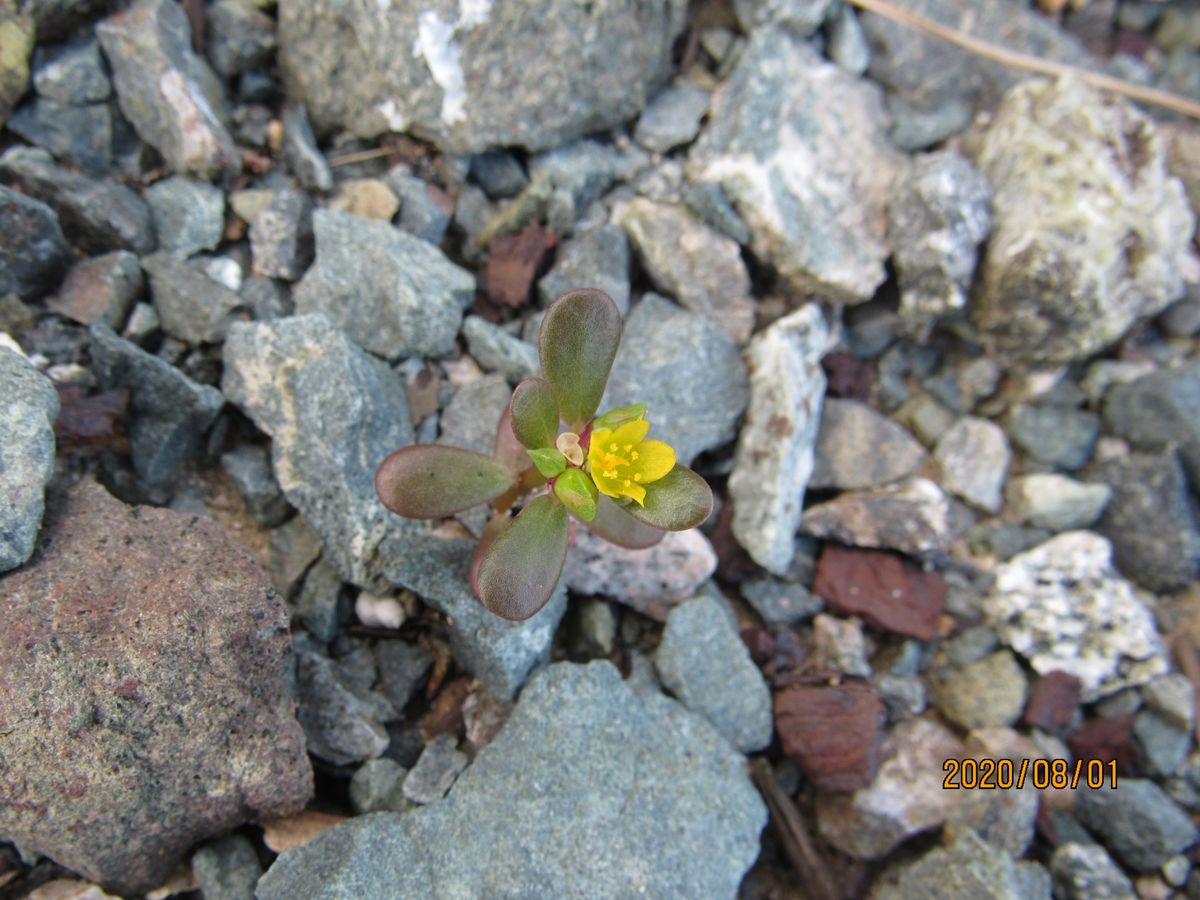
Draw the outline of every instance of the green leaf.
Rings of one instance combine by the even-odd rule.
[[[494,458],[463,449],[439,445],[413,445],[398,450],[387,457],[378,468],[375,478],[376,491],[383,504],[394,513],[411,518],[440,518],[493,499],[507,490],[516,482],[516,476],[510,468]]]
[[[593,424],[593,430],[604,429],[614,429],[626,423],[643,417],[648,409],[647,403],[637,403],[611,410],[596,418]]]
[[[556,300],[546,313],[539,336],[539,346],[542,370],[555,395],[559,413],[572,431],[579,433],[595,413],[604,391],[621,336],[622,324],[620,313],[610,297],[602,291],[586,289],[566,293]]]
[[[512,523],[497,536],[483,554],[474,573],[473,585],[476,595],[487,609],[499,616],[516,621],[527,619],[538,612],[549,600],[559,579],[565,559],[568,541],[568,519],[565,507],[551,495],[542,495],[525,507]]]
[[[529,459],[525,452],[525,448],[518,440],[512,429],[511,420],[511,404],[506,406],[500,417],[494,442],[493,457],[498,461],[505,465],[515,473],[520,473],[530,468]]]
[[[672,531],[680,531],[698,526],[707,519],[713,509],[713,499],[711,490],[703,478],[685,466],[677,465],[663,478],[646,486],[645,506],[640,507],[633,503],[627,509],[630,515],[651,526]]]
[[[542,475],[548,479],[560,475],[567,467],[566,457],[555,448],[526,449],[527,454]]]
[[[591,531],[600,537],[616,545],[630,549],[644,549],[659,543],[667,532],[646,524],[636,519],[607,496],[601,495],[598,499],[595,519],[585,524]]]
[[[554,446],[559,426],[559,409],[550,383],[543,377],[524,379],[515,389],[510,402],[512,429],[519,441],[528,449],[536,449]]]
[[[595,519],[598,491],[594,483],[580,468],[570,468],[555,480],[554,493],[568,510],[586,523]]]

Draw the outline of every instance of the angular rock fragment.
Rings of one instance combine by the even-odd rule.
[[[837,792],[854,791],[871,783],[879,768],[885,716],[884,705],[871,687],[859,681],[849,681],[835,686],[796,685],[777,692],[774,697],[775,724],[785,753],[795,761],[810,781],[823,790]]]
[[[63,235],[56,215],[47,205],[4,187],[0,187],[0,297],[13,292],[23,299],[37,299],[59,282],[70,258],[70,250]]]
[[[846,615],[856,616],[877,627],[922,640],[932,639],[936,635],[937,621],[943,610],[945,598],[945,584],[937,572],[924,570],[892,553],[842,548],[834,544],[826,544],[819,557],[812,591],[825,600],[832,609]]]
[[[807,487],[817,490],[832,488],[843,490],[855,490],[880,486],[909,477],[921,466],[927,455],[923,447],[902,427],[893,420],[879,414],[862,402],[827,397],[822,408],[820,428],[815,447],[814,468]]]
[[[938,441],[934,454],[938,467],[941,487],[986,512],[996,513],[1001,509],[1003,487],[1011,457],[1008,441],[1002,429],[990,421],[967,415],[946,431]]]
[[[843,494],[836,499],[805,510],[801,524],[803,532],[813,537],[831,539],[854,546],[893,550],[914,555],[945,552],[953,541],[965,531],[970,519],[936,485],[924,478],[915,478],[899,484],[877,489]]]
[[[59,314],[85,325],[103,324],[115,330],[123,326],[134,304],[142,294],[144,287],[142,271],[136,256],[126,251],[116,251],[78,263],[72,267],[59,291],[47,301],[47,306]]]
[[[142,259],[142,265],[149,279],[152,298],[165,332],[189,344],[218,343],[224,340],[232,313],[242,305],[240,295],[196,268],[166,253],[157,253]]]

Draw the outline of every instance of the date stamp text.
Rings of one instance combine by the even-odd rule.
[[[942,786],[946,790],[967,789],[999,789],[1022,788],[1029,783],[1036,789],[1075,789],[1084,786],[1095,789],[1106,787],[1117,789],[1117,760],[1108,761],[1079,759],[1071,763],[1063,759],[1040,759],[1015,761],[1011,759],[972,758],[958,759],[951,758],[944,761],[943,770],[946,774]]]

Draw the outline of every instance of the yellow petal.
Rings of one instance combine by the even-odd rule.
[[[644,419],[638,419],[622,425],[605,438],[603,442],[606,448],[612,443],[616,443],[622,449],[626,443],[636,445],[644,439],[650,428],[650,423]],[[593,437],[593,447],[595,444],[595,437]]]
[[[622,486],[621,491],[624,495],[630,497],[640,505],[644,506],[644,500],[646,493],[645,488],[636,483],[631,483],[628,487]]]
[[[622,495],[620,490],[621,484],[620,479],[610,478],[606,477],[600,469],[593,468],[591,475],[593,481],[600,492],[614,499],[619,499]]]
[[[603,450],[602,446],[606,442],[611,442],[611,430],[607,429],[598,429],[592,433],[589,446],[588,460],[594,474],[603,464]]]
[[[674,467],[676,463],[676,455],[674,449],[663,441],[649,440],[641,443],[637,448],[639,456],[637,462],[632,465],[631,469],[642,474],[641,484],[646,484],[659,480],[669,473]]]

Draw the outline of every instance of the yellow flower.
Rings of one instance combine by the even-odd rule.
[[[645,486],[665,477],[675,467],[676,455],[672,447],[659,440],[644,440],[651,423],[639,417],[614,429],[600,428],[592,431],[588,456],[590,474],[600,492],[615,499],[629,497],[644,506]]]

